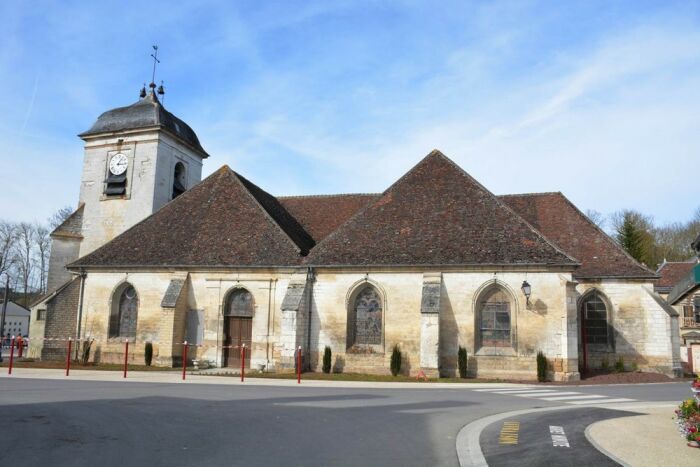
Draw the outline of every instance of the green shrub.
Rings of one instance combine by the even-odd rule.
[[[542,351],[538,351],[537,356],[537,375],[538,381],[543,382],[547,380],[547,359]]]
[[[610,364],[607,356],[605,356],[602,358],[601,365],[601,369],[605,371],[608,371],[610,367]]]
[[[631,371],[636,372],[639,370],[637,361],[636,360],[631,363]]]
[[[91,347],[93,340],[93,339],[89,340],[85,340],[83,343],[82,354],[81,358],[83,366],[84,365],[86,365],[89,361]]]
[[[331,369],[332,361],[332,352],[330,347],[329,346],[325,346],[323,357],[323,360],[322,371],[327,374],[330,373]]]
[[[458,366],[460,378],[467,378],[468,358],[467,351],[465,347],[459,346],[458,353]]]
[[[615,371],[618,372],[624,372],[625,370],[624,361],[622,356],[619,356],[615,363]]]
[[[397,343],[393,348],[391,356],[390,368],[392,376],[396,376],[401,372],[402,358],[402,354]]]
[[[151,366],[153,354],[153,346],[151,342],[147,342],[145,345],[145,351],[144,355],[145,361],[146,366]]]

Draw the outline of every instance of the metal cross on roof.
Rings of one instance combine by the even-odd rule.
[[[154,51],[155,52],[149,55],[154,59],[153,66],[152,80],[149,86],[153,89],[155,89],[156,85],[155,84],[155,77],[156,67],[159,62],[160,64],[160,60],[157,57],[158,51],[158,47],[157,45],[153,45],[152,47]]]

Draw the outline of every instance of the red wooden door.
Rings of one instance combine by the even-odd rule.
[[[224,346],[229,347],[224,349],[224,367],[240,368],[241,364],[241,348],[244,344],[246,348],[245,362],[246,368],[250,368],[250,358],[252,338],[252,318],[227,316],[225,319],[224,327],[225,335]]]

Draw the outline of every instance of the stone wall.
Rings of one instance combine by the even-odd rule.
[[[46,303],[46,319],[44,325],[44,335],[53,339],[62,339],[54,341],[50,340],[43,343],[41,350],[41,358],[47,360],[61,360],[66,358],[67,346],[65,339],[76,337],[76,329],[80,292],[80,285],[81,279],[76,276],[72,281],[55,296]],[[36,335],[34,338],[44,337]]]

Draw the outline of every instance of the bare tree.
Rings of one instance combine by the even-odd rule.
[[[23,305],[27,306],[29,290],[30,290],[30,280],[32,276],[34,265],[34,250],[36,233],[33,225],[27,222],[23,222],[17,225],[17,241],[15,247],[15,252],[14,256],[16,261],[20,282],[23,288]]]
[[[605,216],[600,212],[595,210],[589,209],[585,213],[589,220],[598,226],[599,228],[604,229],[606,222]]]
[[[58,210],[48,218],[48,222],[51,232],[55,229],[65,221],[75,210],[69,206],[64,206]]]
[[[36,258],[37,266],[39,270],[39,288],[41,293],[46,292],[49,258],[51,241],[48,228],[44,225],[36,223],[34,226],[35,235],[34,239],[36,250],[35,254]]]
[[[15,252],[15,247],[17,239],[17,229],[16,224],[2,220],[0,220],[0,275],[7,273],[9,274],[13,263],[13,256]]]

